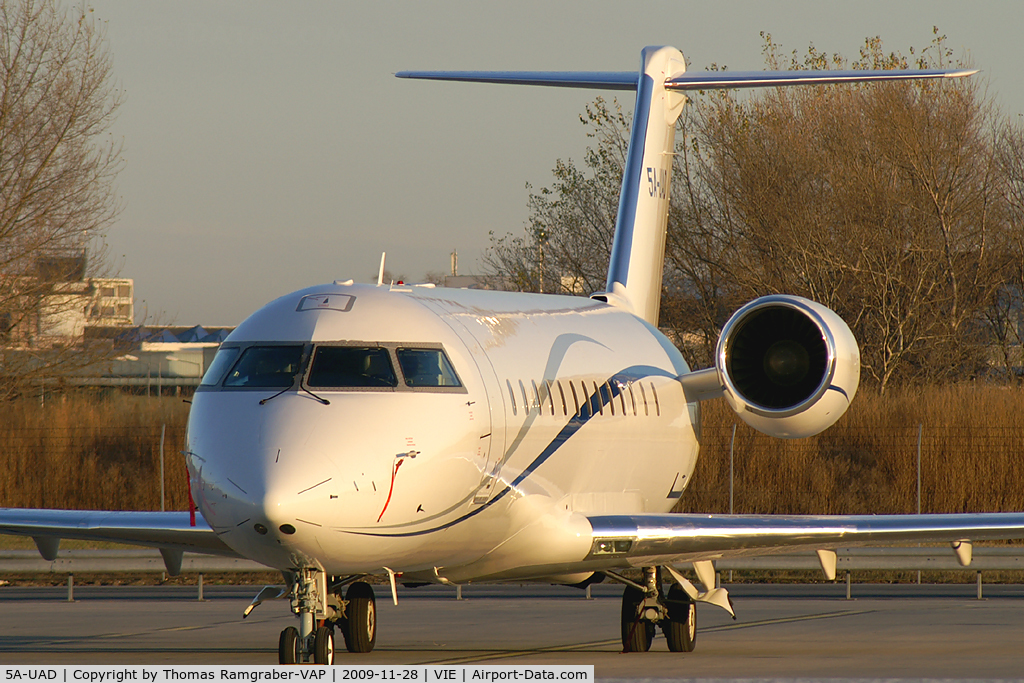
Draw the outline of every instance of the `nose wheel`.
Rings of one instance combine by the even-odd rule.
[[[295,664],[299,662],[299,638],[297,629],[294,627],[287,627],[281,632],[279,640],[279,664]]]
[[[353,581],[342,597],[343,587],[355,577],[332,582],[329,588],[326,575],[319,570],[304,568],[296,571],[293,577],[291,596],[292,611],[298,616],[298,627],[287,627],[281,632],[279,640],[279,664],[313,663],[328,666],[334,663],[335,649],[335,628],[341,631],[348,652],[366,653],[373,650],[376,640],[376,609],[374,592],[370,585],[362,581]]]
[[[314,663],[321,665],[332,665],[334,662],[334,629],[329,626],[321,626],[314,632]]]
[[[346,595],[345,614],[343,633],[347,651],[355,653],[369,653],[374,648],[376,637],[376,621],[375,598],[373,591],[370,585],[364,582],[355,582],[349,587]]]

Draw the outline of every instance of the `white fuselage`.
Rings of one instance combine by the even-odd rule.
[[[586,578],[559,568],[588,555],[591,539],[586,514],[669,511],[690,479],[698,452],[699,418],[696,405],[687,403],[677,378],[689,370],[676,348],[653,327],[621,309],[585,298],[467,290],[334,284],[302,290],[272,302],[243,322],[225,342],[222,352],[236,355],[252,345],[302,346],[302,377],[309,377],[309,356],[323,344],[381,348],[394,360],[405,349],[442,349],[462,386],[408,386],[396,361],[397,386],[342,388],[280,388],[221,387],[227,366],[208,376],[194,398],[189,426],[187,456],[193,496],[201,512],[225,543],[243,555],[280,569],[315,566],[333,575],[379,572],[388,567],[408,580],[463,581],[484,578],[547,578],[570,581]]]

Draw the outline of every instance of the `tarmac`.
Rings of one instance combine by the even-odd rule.
[[[460,601],[452,588],[399,589],[399,606],[393,606],[388,588],[377,585],[378,636],[375,651],[357,656],[345,652],[339,635],[336,664],[594,664],[597,679],[1024,679],[1024,585],[986,585],[984,600],[977,600],[975,584],[903,585],[853,584],[851,600],[845,600],[846,587],[843,583],[803,585],[729,585],[738,619],[711,605],[698,605],[698,643],[694,653],[670,653],[659,632],[649,653],[621,654],[618,633],[621,587],[594,585],[590,601],[577,589],[547,586],[465,586]],[[68,602],[66,588],[0,587],[0,664],[276,664],[279,632],[295,622],[286,601],[266,602],[243,621],[241,614],[260,587],[205,587],[202,603],[194,589],[178,587],[75,587],[75,602]]]

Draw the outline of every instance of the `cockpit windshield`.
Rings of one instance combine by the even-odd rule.
[[[204,375],[200,385],[205,386],[211,386],[218,385],[221,381],[238,356],[240,350],[236,347],[221,347],[217,352],[212,363]]]
[[[375,347],[319,346],[315,352],[307,381],[308,387],[319,388],[395,387],[398,383],[387,349]]]
[[[439,349],[421,349],[397,348],[396,352],[405,380],[406,385],[410,387],[457,387],[462,386],[443,350]]]
[[[346,341],[318,343],[257,342],[247,346],[234,343],[219,350],[201,382],[200,390],[233,389],[260,389],[283,390],[290,388],[302,389],[352,391],[367,391],[466,392],[464,387],[449,358],[440,346],[404,346],[396,342]]]
[[[254,346],[247,348],[229,373],[224,383],[225,387],[289,388],[299,371],[302,358],[302,346],[293,346]]]

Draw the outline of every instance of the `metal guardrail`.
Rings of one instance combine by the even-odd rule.
[[[837,550],[836,571],[882,570],[887,571],[915,570],[922,571],[1001,571],[1024,570],[1024,547],[982,547],[974,546],[970,565],[965,567],[960,565],[953,551],[947,547],[912,548],[898,547],[870,547],[841,549]],[[820,562],[812,550],[805,553],[794,553],[723,560],[715,562],[718,571],[729,570],[821,570]]]
[[[975,571],[977,581],[977,598],[982,600],[982,572],[1024,570],[1024,547],[974,547],[972,562],[966,567],[960,565],[954,553],[948,548],[930,548],[870,547],[837,550],[836,572],[845,572],[846,598],[851,600],[851,572],[856,571],[881,570],[886,571]],[[68,601],[74,601],[74,574],[103,573],[154,573],[167,571],[159,551],[148,549],[135,550],[62,550],[54,561],[44,560],[36,550],[0,550],[0,584],[4,574],[68,574]],[[821,565],[816,554],[810,551],[717,561],[716,568],[719,578],[723,570],[772,570],[821,571]],[[203,601],[203,573],[259,572],[275,571],[251,560],[192,553],[183,553],[181,573],[198,573],[198,600]],[[462,600],[462,585],[457,585],[456,599]],[[585,597],[592,597],[588,586]]]
[[[879,570],[888,571],[1003,571],[1024,570],[1024,547],[975,547],[971,564],[966,567],[960,565],[954,553],[948,548],[922,548],[878,547],[837,549],[837,572]],[[166,572],[163,558],[157,550],[72,550],[61,550],[54,561],[44,560],[36,550],[0,550],[0,574],[42,573],[73,574],[77,573]],[[813,551],[719,560],[715,564],[717,570],[770,570],[821,571],[821,565]],[[186,573],[249,572],[274,571],[252,560],[184,552],[181,570]]]
[[[52,561],[44,560],[36,550],[0,550],[0,578],[4,574],[47,573],[65,574],[88,573],[157,573],[166,571],[165,563],[159,551],[146,549],[136,550],[71,550],[60,550],[56,559]],[[181,568],[182,573],[251,572],[275,571],[263,565],[250,560],[193,553],[184,553]]]

